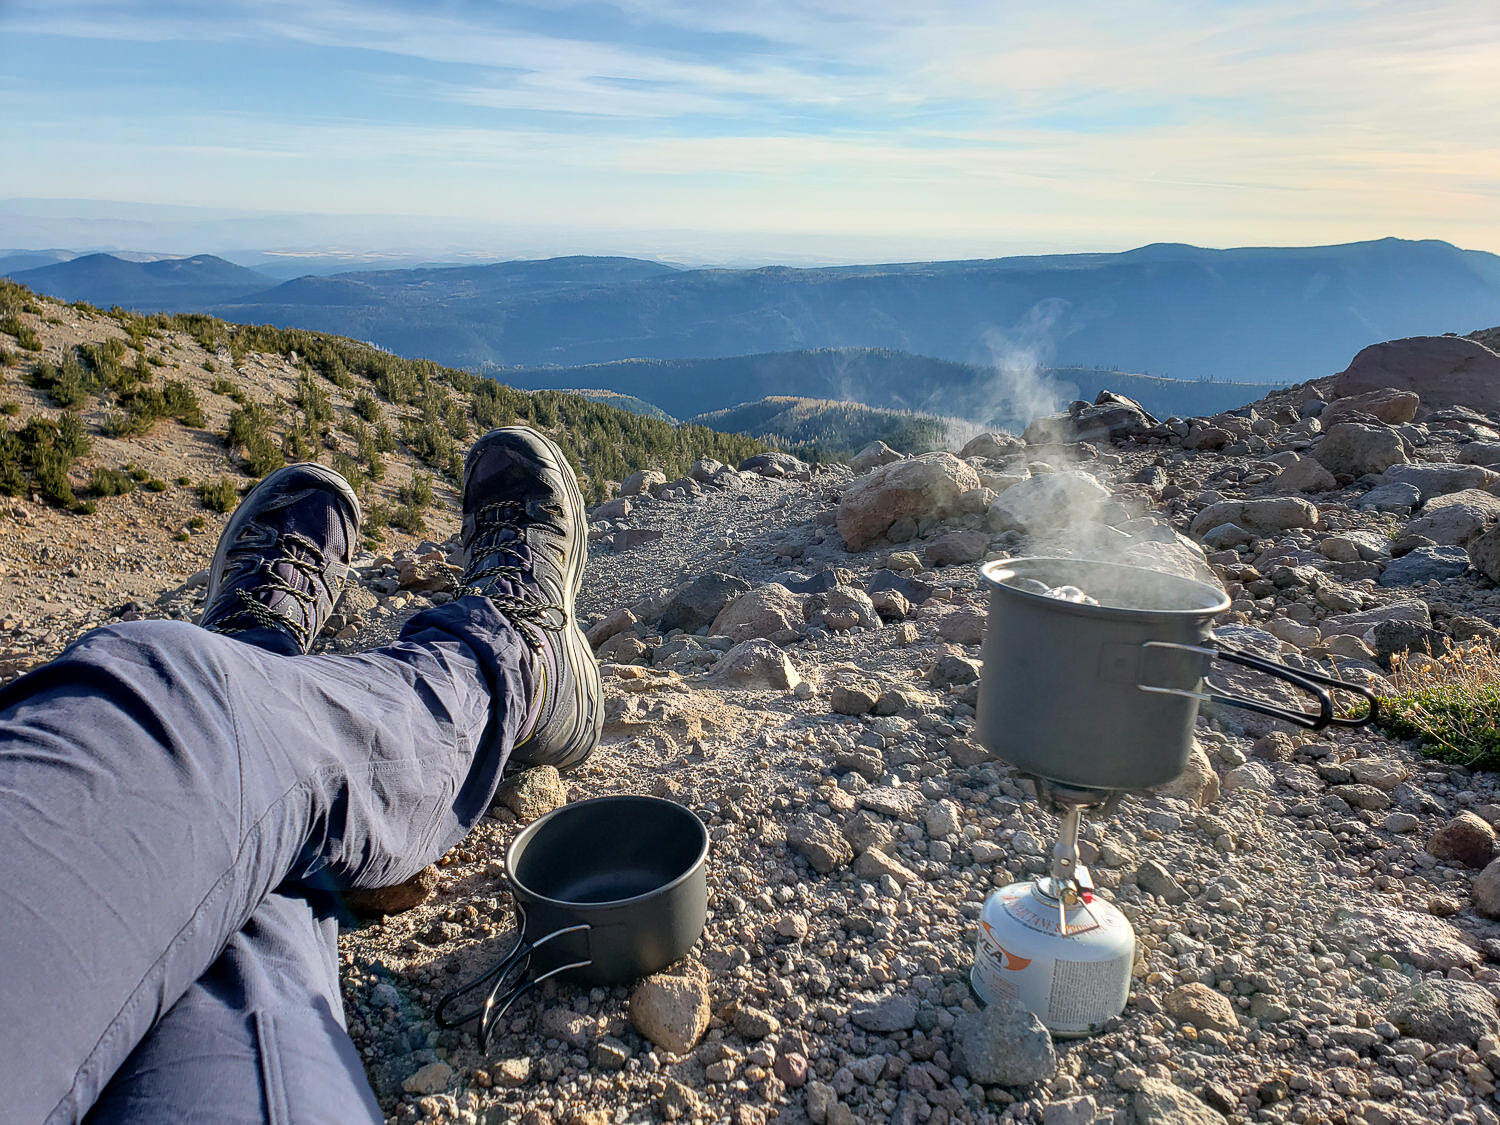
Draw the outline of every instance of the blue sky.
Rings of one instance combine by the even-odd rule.
[[[1127,247],[1157,240],[1222,245],[1324,243],[1398,234],[1500,251],[1500,66],[1500,6],[1468,0],[1198,2],[1143,0],[1057,4],[886,0],[350,3],[219,0],[214,4],[0,0],[1,198],[110,200],[329,217],[321,220],[246,217],[238,237],[360,250],[404,245],[480,254],[614,251],[703,260],[865,260]],[[149,250],[186,236],[165,210],[129,229]]]

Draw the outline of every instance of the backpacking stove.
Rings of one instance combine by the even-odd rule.
[[[1009,885],[991,894],[982,908],[971,982],[986,1003],[1007,996],[1027,1006],[1057,1036],[1091,1035],[1124,1010],[1136,951],[1133,928],[1123,914],[1095,891],[1078,849],[1084,810],[1108,813],[1126,792],[1146,790],[1176,778],[1187,764],[1200,701],[1245,708],[1309,729],[1364,725],[1376,716],[1376,699],[1365,689],[1319,673],[1226,648],[1211,637],[1212,622],[1230,607],[1222,590],[1195,579],[1119,564],[1056,558],[1016,558],[985,563],[980,572],[991,593],[976,722],[979,741],[1035,783],[1039,801],[1061,819],[1047,875]],[[1318,710],[1306,712],[1229,694],[1204,683],[1209,670],[1228,663],[1283,680],[1313,698]],[[1337,716],[1328,688],[1356,693],[1369,704],[1362,717]]]

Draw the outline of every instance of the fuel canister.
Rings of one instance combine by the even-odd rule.
[[[1135,935],[1127,918],[1110,903],[1092,892],[1084,892],[1065,905],[1043,891],[1046,880],[1011,884],[989,895],[981,913],[971,985],[986,1004],[1004,997],[1014,999],[1038,1015],[1049,1031],[1060,1038],[1094,1034],[1125,1009],[1135,954]]]

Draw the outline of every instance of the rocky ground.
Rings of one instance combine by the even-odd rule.
[[[1203,715],[1188,773],[1087,826],[1085,852],[1101,890],[1134,921],[1140,949],[1128,1008],[1102,1035],[1053,1044],[1035,1024],[997,1007],[980,1010],[967,984],[979,907],[993,888],[1043,870],[1055,825],[1024,781],[972,739],[986,603],[975,565],[988,557],[1057,552],[1101,555],[1220,581],[1233,601],[1222,627],[1232,643],[1389,690],[1392,662],[1500,636],[1500,418],[1447,402],[1440,378],[1420,395],[1339,379],[1302,386],[1230,416],[1160,423],[1119,400],[1078,408],[1019,439],[986,435],[960,453],[907,458],[871,448],[854,467],[812,472],[774,455],[743,471],[705,463],[680,482],[640,473],[595,513],[583,611],[604,668],[606,739],[591,763],[563,778],[544,770],[515,775],[482,825],[389,914],[352,924],[340,942],[348,1023],[390,1119],[549,1122],[703,1121],[1354,1122],[1498,1122],[1495,1081],[1500,1071],[1500,866],[1492,867],[1500,797],[1493,775],[1438,764],[1368,728],[1308,735],[1240,711]],[[435,999],[503,951],[512,924],[501,859],[519,824],[571,799],[618,792],[658,793],[694,808],[712,833],[710,923],[689,959],[634,989],[548,987],[520,1004],[483,1054],[469,1033],[436,1028]],[[436,541],[365,558],[322,644],[335,651],[381,643],[414,611],[450,596],[456,544]],[[202,593],[187,556],[132,575],[92,545],[89,568],[37,576],[72,613],[10,636],[37,659],[111,612],[88,581],[139,592],[137,612],[192,616]]]

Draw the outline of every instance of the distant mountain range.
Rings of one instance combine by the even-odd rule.
[[[675,416],[687,418],[780,396],[862,403],[873,407],[970,420],[985,425],[1022,427],[1038,414],[1108,389],[1136,398],[1148,411],[1160,415],[1204,415],[1238,407],[1264,396],[1280,384],[1172,380],[1104,369],[997,367],[959,363],[890,350],[841,348],[689,360],[633,360],[569,367],[500,368],[489,372],[502,381],[522,389],[605,387],[649,401]]]
[[[112,254],[94,253],[34,268],[7,271],[9,276],[39,292],[68,301],[82,301],[105,308],[117,305],[138,311],[201,312],[214,303],[261,291],[276,283],[274,278],[211,255],[134,261]]]
[[[983,365],[1028,357],[1045,366],[1102,366],[1189,379],[1209,376],[1258,382],[1295,381],[1331,373],[1372,340],[1464,330],[1500,321],[1500,257],[1439,242],[1387,239],[1339,246],[1213,250],[1165,243],[1116,254],[1078,254],[805,269],[685,270],[641,259],[580,257],[445,268],[369,270],[284,282],[207,255],[165,262],[124,263],[99,254],[13,273],[17,280],[49,294],[135,308],[209,311],[235,320],[319,329],[367,339],[398,352],[466,366],[600,363],[629,358],[686,359],[835,347],[882,348]]]
[[[285,281],[209,256],[136,263],[100,253],[11,272],[16,279],[44,293],[141,310],[208,311],[232,320],[322,330],[369,340],[395,352],[493,372],[532,384],[597,387],[629,393],[682,418],[769,395],[792,394],[947,414],[959,412],[942,398],[956,382],[973,391],[958,407],[982,411],[985,391],[1013,396],[1027,388],[996,380],[993,369],[1107,368],[1193,381],[1205,377],[1254,383],[1241,402],[1258,396],[1265,385],[1321,376],[1343,368],[1358,349],[1380,339],[1472,329],[1500,321],[1500,257],[1439,242],[1389,239],[1338,246],[1212,250],[1162,243],[1119,254],[1079,254],[805,269],[682,269],[642,259],[577,257],[443,268],[369,270]],[[1149,408],[1164,413],[1199,413],[1176,382]],[[1035,404],[1025,397],[995,414],[1015,414]],[[941,360],[981,373],[938,372]],[[1146,385],[1114,388],[1149,400]],[[1210,388],[1191,400],[1226,403]],[[711,361],[750,357],[718,369]],[[1079,377],[1079,393],[1088,398],[1088,377]]]

